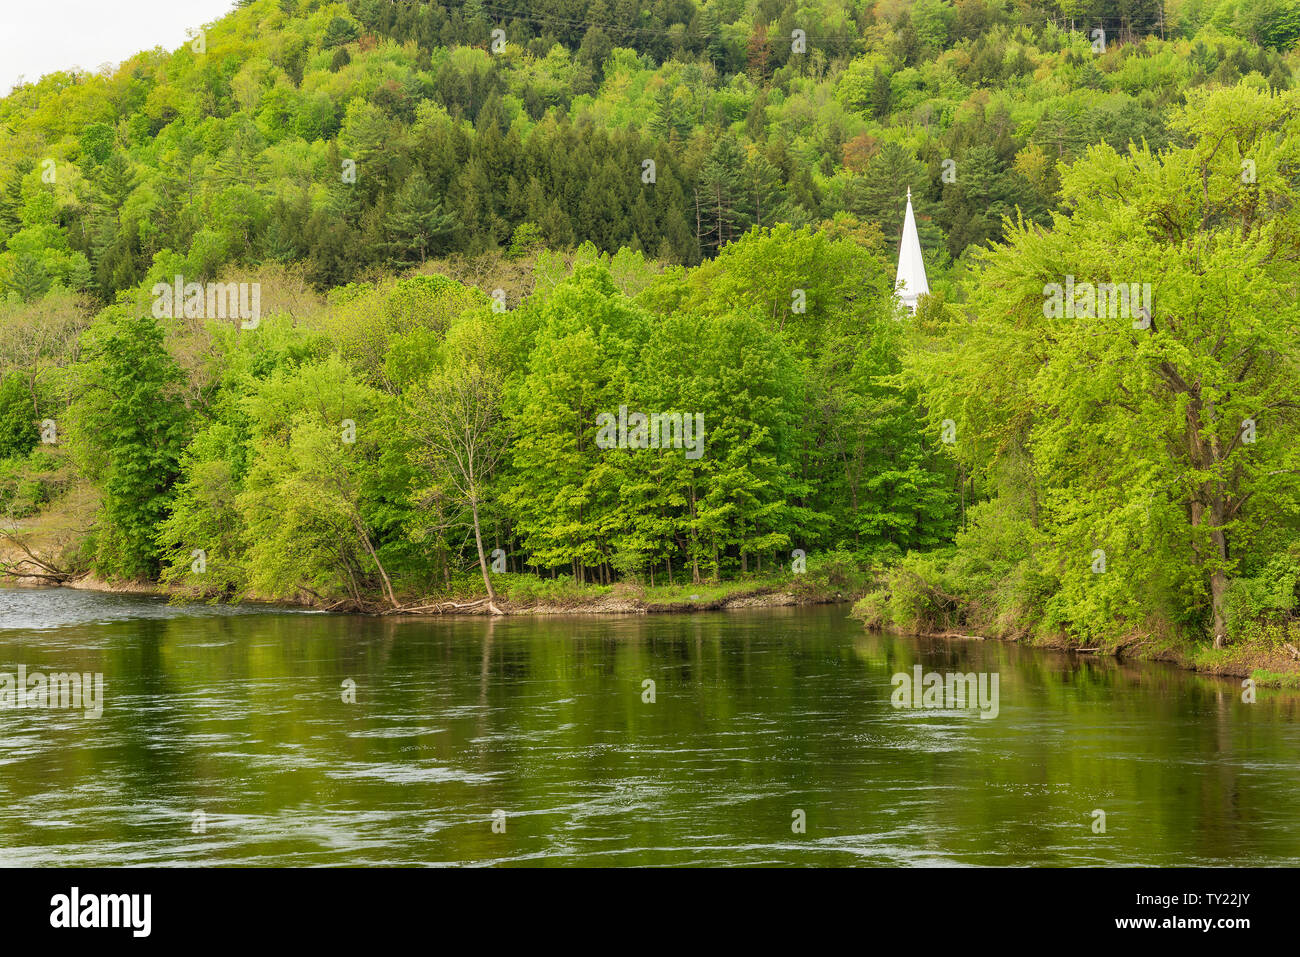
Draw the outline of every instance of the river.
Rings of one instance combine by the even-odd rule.
[[[1253,705],[1242,702],[1240,682],[1198,676],[1168,666],[1072,656],[1000,643],[866,634],[842,606],[652,616],[381,619],[262,607],[173,607],[158,599],[53,589],[0,589],[0,672],[103,674],[102,713],[21,706],[0,710],[0,865],[364,865],[1297,865],[1300,853],[1300,695],[1262,690]],[[972,709],[912,710],[892,706],[893,674],[931,671],[998,675],[997,717]]]

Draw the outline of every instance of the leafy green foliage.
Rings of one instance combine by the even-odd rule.
[[[1161,624],[1226,641],[1230,581],[1255,576],[1292,543],[1300,519],[1299,386],[1300,311],[1294,285],[1300,250],[1293,171],[1300,159],[1296,93],[1271,95],[1243,84],[1235,89],[1195,93],[1171,124],[1190,145],[1159,154],[1143,149],[1126,156],[1100,145],[1063,173],[1062,190],[1071,212],[1055,215],[1052,231],[1016,224],[1006,243],[987,253],[973,279],[970,323],[945,325],[934,349],[919,349],[912,362],[936,418],[950,417],[956,424],[955,458],[988,483],[994,496],[1015,495],[1011,516],[1029,523],[1041,544],[1025,560],[1023,574],[1055,581],[1049,597],[1026,608],[1042,627],[1088,639]],[[1129,300],[1094,308],[1081,296],[1084,283],[1132,286]],[[1052,303],[1063,285],[1076,283],[1074,298]],[[1151,297],[1138,299],[1140,284],[1150,286]],[[1002,466],[1014,469],[1015,490]]]
[[[19,374],[12,372],[0,379],[0,459],[23,457],[33,449],[40,439],[38,409],[29,390],[28,385]]]
[[[155,578],[210,599],[262,595],[366,606],[493,589],[486,556],[500,555],[513,592],[563,596],[583,584],[705,588],[782,573],[799,553],[848,583],[852,565],[881,574],[863,612],[882,625],[1113,640],[1156,629],[1219,639],[1263,620],[1285,630],[1295,611],[1297,426],[1296,13],[1279,0],[1085,0],[714,3],[587,0],[516,8],[469,4],[250,0],[208,30],[205,52],[143,53],[110,75],[53,75],[0,99],[0,442],[6,503],[28,515],[74,476],[101,496],[93,564],[107,577]],[[267,314],[256,329],[196,318],[148,319],[151,284],[183,273],[188,281],[263,279]],[[1152,283],[1153,322],[1044,310],[1045,290],[1066,280]],[[911,317],[892,298],[894,257],[909,187],[934,291]],[[610,447],[597,441],[610,419],[638,413],[703,424],[694,447]],[[57,420],[61,445],[33,450],[36,422]]]
[[[160,556],[156,540],[157,528],[166,517],[187,436],[188,414],[178,394],[183,374],[164,347],[164,332],[154,319],[114,309],[106,311],[88,332],[84,373],[88,384],[83,415],[83,442],[97,451],[103,462],[103,510],[98,529],[97,565],[105,574],[131,579],[153,578],[160,569]]]
[[[27,302],[54,285],[95,292],[105,303],[140,281],[170,249],[197,279],[262,261],[305,262],[321,289],[357,280],[376,267],[408,268],[445,254],[592,244],[608,254],[625,247],[664,261],[694,265],[756,226],[809,225],[849,215],[879,228],[891,253],[901,228],[901,194],[910,185],[935,280],[969,251],[1001,238],[1004,213],[1043,222],[1060,201],[1055,168],[1102,140],[1119,149],[1167,144],[1164,112],[1190,89],[1248,78],[1277,90],[1292,87],[1300,14],[1287,0],[1204,0],[1165,11],[1152,0],[924,0],[743,4],[591,0],[517,8],[353,0],[341,3],[255,1],[234,10],[207,30],[204,53],[140,54],[112,75],[54,74],[0,100],[0,284]],[[1111,32],[1104,52],[1094,51],[1088,31],[1101,23]],[[809,50],[795,53],[790,37],[796,26],[807,34]],[[493,28],[506,31],[505,49],[488,49]]]

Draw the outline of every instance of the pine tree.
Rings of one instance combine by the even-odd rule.
[[[717,142],[700,170],[695,191],[695,203],[697,218],[697,238],[701,247],[714,252],[740,236],[752,221],[749,212],[750,206],[744,180],[745,157],[734,137],[724,136]]]
[[[30,302],[43,296],[51,287],[51,278],[40,260],[34,255],[23,250],[14,256],[13,265],[6,285],[22,302]]]
[[[453,218],[443,212],[442,201],[436,195],[422,173],[417,170],[405,182],[394,198],[393,205],[384,220],[385,232],[388,237],[387,250],[388,261],[395,266],[406,267],[421,264],[442,245],[453,229]]]

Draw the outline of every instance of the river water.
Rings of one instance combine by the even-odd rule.
[[[1166,666],[1069,656],[998,643],[866,634],[842,606],[637,617],[379,619],[260,607],[173,607],[156,599],[60,590],[0,589],[0,672],[103,674],[103,713],[17,706],[0,710],[0,865],[370,865],[456,864],[494,865],[1300,865],[1300,695],[1262,690],[1255,704],[1242,703],[1239,682],[1201,677]],[[978,709],[905,709],[891,705],[892,675],[922,670],[998,675],[998,716],[984,719]]]

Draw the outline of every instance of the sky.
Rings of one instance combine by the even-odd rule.
[[[117,64],[136,53],[159,45],[171,51],[187,42],[186,30],[217,19],[234,8],[234,0],[0,0],[0,95],[8,94],[21,75],[30,83],[51,72],[77,67],[92,72],[105,63]]]

